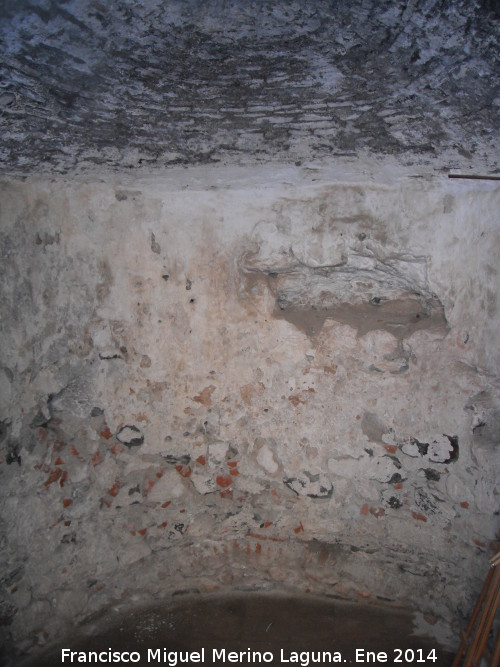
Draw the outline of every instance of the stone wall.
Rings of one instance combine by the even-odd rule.
[[[169,598],[187,591],[289,590],[416,608],[421,630],[453,642],[451,620],[469,613],[498,530],[499,423],[498,266],[500,192],[496,184],[410,177],[400,172],[374,180],[360,174],[328,175],[327,171],[284,168],[269,171],[197,170],[137,178],[103,174],[80,180],[3,180],[1,192],[1,291],[0,448],[2,633],[7,644],[22,652],[47,644],[103,608]]]

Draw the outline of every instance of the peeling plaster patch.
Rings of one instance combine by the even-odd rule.
[[[144,442],[144,436],[141,432],[139,428],[134,425],[126,425],[121,428],[118,432],[116,436],[119,441],[129,447],[141,446]]]
[[[163,503],[170,500],[182,497],[187,492],[178,474],[173,469],[164,473],[160,479],[156,478],[154,485],[147,495],[148,502],[152,502]]]
[[[333,493],[333,485],[329,479],[324,474],[313,474],[306,471],[302,474],[295,477],[285,478],[283,481],[286,486],[295,493],[300,496],[306,496],[317,499],[323,499],[330,498]]]
[[[428,330],[445,335],[448,329],[443,306],[437,296],[428,291],[426,259],[418,255],[386,253],[379,256],[373,250],[369,252],[345,248],[340,259],[318,266],[301,261],[293,250],[293,236],[288,239],[280,236],[278,247],[270,248],[261,241],[257,251],[245,254],[241,261],[244,273],[262,275],[275,299],[274,316],[289,322],[310,337],[318,336],[327,318],[354,327],[360,336],[377,329],[385,329],[399,340],[409,337],[416,331]]]
[[[430,461],[441,463],[450,463],[455,461],[458,459],[459,453],[458,438],[454,436],[443,435],[442,437],[436,438],[429,443],[429,447],[427,455]]]
[[[223,442],[215,442],[210,444],[208,450],[210,459],[217,463],[221,463],[224,461],[229,450],[229,443]]]
[[[380,418],[375,414],[368,412],[364,412],[361,421],[361,427],[363,432],[370,441],[377,442],[382,442],[382,436],[387,432],[387,428]]]
[[[436,300],[423,303],[421,299],[410,294],[405,298],[381,301],[375,313],[370,302],[370,292],[366,294],[367,300],[364,304],[343,302],[333,306],[329,303],[333,295],[324,289],[319,303],[303,304],[305,294],[291,291],[280,292],[277,297],[277,307],[274,313],[275,317],[286,320],[311,337],[317,335],[321,330],[325,321],[329,319],[351,326],[362,336],[371,330],[385,329],[398,338],[406,338],[418,329],[429,328],[446,332],[443,306]],[[328,290],[336,288],[332,285]]]
[[[90,380],[88,367],[78,376],[73,378],[57,392],[49,395],[48,402],[48,408],[51,413],[54,411],[61,412],[68,412],[80,418],[86,417],[90,413],[92,406],[89,397],[89,391],[88,391]]]
[[[257,462],[270,474],[274,474],[279,470],[279,466],[275,458],[274,454],[271,450],[267,445],[263,445],[258,451],[257,456]]]
[[[217,491],[217,485],[215,480],[211,476],[197,473],[192,473],[191,480],[197,492],[203,495],[209,494]]]
[[[396,471],[402,468],[401,466],[395,457],[383,456],[374,461],[370,469],[371,471],[370,478],[382,483],[394,483],[401,482],[403,478],[401,474]]]
[[[427,468],[422,470],[424,474],[426,479],[429,481],[439,482],[441,476],[440,472],[437,471],[431,468]]]
[[[422,489],[416,489],[415,494],[415,503],[421,510],[427,514],[434,514],[438,511],[436,503],[436,499],[428,493]]]
[[[400,510],[404,505],[404,497],[402,491],[393,487],[385,489],[382,493],[382,499],[386,506],[394,510]]]
[[[163,455],[167,462],[171,465],[178,465],[187,466],[190,462],[192,458],[188,455],[181,455],[163,454]]]
[[[418,441],[416,438],[411,438],[409,443],[403,443],[401,447],[402,452],[411,457],[415,458],[421,456],[426,456],[429,448],[429,444]]]
[[[401,444],[401,451],[408,456],[413,458],[426,457],[430,462],[439,463],[452,463],[459,459],[459,445],[457,436],[442,435],[430,437],[428,442],[422,442],[415,438],[411,438],[409,442]]]
[[[466,409],[471,411],[473,415],[471,424],[474,442],[478,447],[495,447],[500,441],[500,410],[496,405],[495,398],[492,391],[484,391],[473,397],[470,402],[466,405]]]

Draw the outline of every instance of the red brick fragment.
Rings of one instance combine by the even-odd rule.
[[[108,494],[112,496],[112,497],[116,497],[116,496],[118,493],[121,486],[119,482],[117,480],[113,485],[108,491]]]
[[[163,508],[167,508],[171,503],[171,501],[167,501],[165,502],[160,506]]]
[[[60,468],[57,468],[50,472],[50,473],[45,483],[45,487],[48,489],[49,486],[59,480],[63,472]]]
[[[58,465],[56,466],[63,465],[64,463],[64,461],[60,458],[62,457],[58,457],[55,462],[54,465]]]
[[[403,484],[400,482],[399,482],[393,485],[393,487],[394,489],[399,490],[403,488]]]
[[[233,493],[231,489],[227,489],[219,493],[220,497],[224,499],[232,499],[233,495]]]
[[[262,550],[262,545],[259,543],[257,543],[255,547],[255,553],[260,554]]]
[[[64,499],[63,500],[63,506],[66,508],[70,506],[73,502],[71,498],[66,498]]]
[[[477,538],[474,538],[474,544],[479,547],[484,548],[487,546],[486,543],[487,542],[482,541]]]
[[[469,508],[469,503],[466,501],[462,501],[460,504],[462,508],[467,509]]]
[[[397,446],[395,445],[384,445],[385,449],[388,453],[395,454],[397,450]]]
[[[269,536],[250,532],[246,534],[248,538],[249,537],[263,541],[281,542],[285,542],[285,540],[286,539],[273,536]]]
[[[100,432],[100,436],[107,440],[114,436],[113,435],[110,430],[108,426],[106,425],[102,431]]]
[[[142,491],[142,495],[143,497],[147,497],[147,496],[153,487],[154,487],[155,481],[151,479],[147,479],[143,487]]]
[[[176,466],[175,467],[177,471],[182,477],[187,478],[191,476],[192,471],[190,467],[188,466],[180,465],[180,464]]]
[[[230,475],[218,475],[216,479],[217,485],[223,488],[225,488],[229,487],[232,483],[232,479]]]
[[[266,528],[270,527],[273,523],[272,521],[265,521],[264,524],[264,528]]]
[[[102,463],[103,461],[103,459],[99,451],[97,451],[92,457],[92,464],[94,467]]]
[[[364,515],[368,515],[369,511],[369,507],[368,503],[364,503],[360,510],[360,514]]]
[[[231,468],[235,468],[238,464],[238,461],[228,461],[227,464],[227,466]]]
[[[70,445],[69,450],[71,454],[75,456],[79,456],[80,455],[78,450],[77,449],[74,445]]]
[[[204,455],[200,455],[196,460],[199,464],[205,466],[206,464],[206,458]]]
[[[299,526],[295,527],[294,530],[295,534],[297,534],[304,531],[304,528],[302,522],[299,522]]]
[[[68,473],[65,469],[65,471],[63,471],[61,476],[59,480],[60,487],[63,488],[68,475]]]
[[[422,514],[412,511],[412,515],[414,519],[419,521],[426,522],[427,522],[427,518]]]
[[[147,528],[143,528],[138,531],[138,532],[141,536],[145,536],[147,532]]]
[[[239,475],[239,471],[235,468],[230,470],[230,475],[233,476],[237,476]]]

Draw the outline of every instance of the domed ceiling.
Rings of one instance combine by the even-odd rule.
[[[249,165],[277,162],[292,164],[391,156],[405,165],[493,173],[498,168],[500,91],[499,86],[500,13],[495,0],[327,0],[286,2],[221,0],[3,0],[0,12],[1,75],[0,112],[3,135],[0,148],[1,170],[5,173],[84,170],[100,165],[114,169],[208,164]]]

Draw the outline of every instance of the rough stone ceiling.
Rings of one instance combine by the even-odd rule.
[[[292,2],[253,0],[2,0],[0,9],[1,71],[0,113],[2,129],[0,156],[2,173],[63,172],[94,169],[97,164],[116,169],[206,164],[245,165],[358,159],[367,156],[396,159],[401,164],[435,169],[498,170],[499,149],[500,14],[496,0],[296,0]]]

